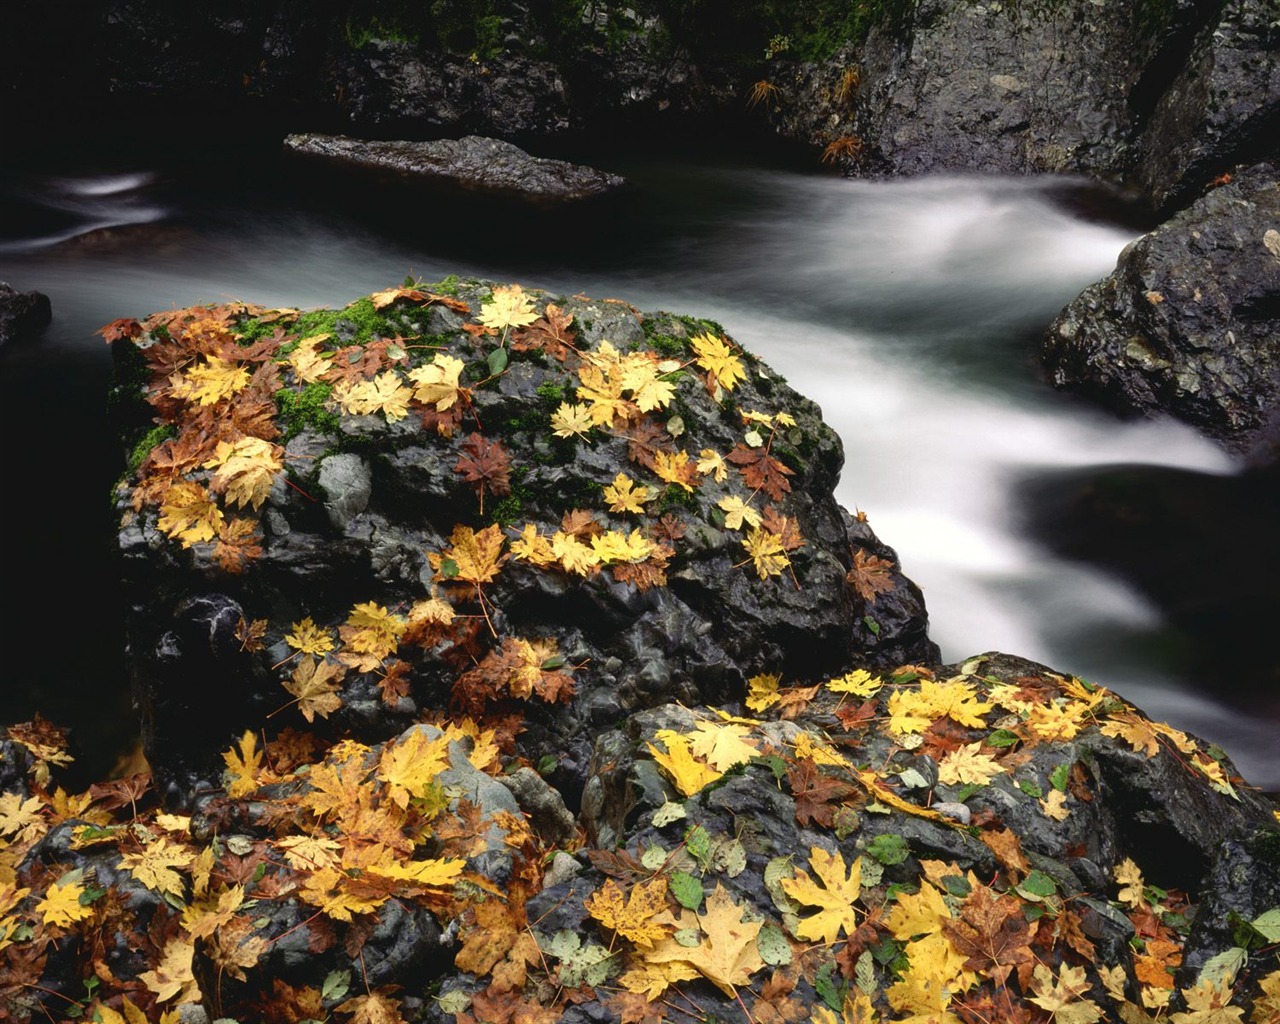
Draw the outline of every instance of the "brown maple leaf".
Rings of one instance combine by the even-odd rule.
[[[658,452],[674,453],[674,441],[670,434],[651,417],[646,416],[630,424],[624,436],[627,442],[627,456],[629,460],[653,471],[655,464],[655,457]]]
[[[517,351],[542,350],[564,364],[570,355],[576,352],[573,342],[575,335],[568,329],[573,317],[554,304],[548,304],[542,316],[527,327],[513,332],[510,346]]]
[[[500,440],[490,440],[474,431],[461,445],[461,453],[453,470],[463,475],[465,481],[473,484],[480,503],[480,515],[484,515],[483,504],[486,491],[497,496],[511,493],[510,473],[511,465],[509,453]]]
[[[895,585],[892,575],[894,563],[870,554],[860,547],[853,556],[853,563],[846,576],[846,583],[852,586],[864,601],[874,602],[879,594],[891,592]]]
[[[745,483],[754,491],[762,490],[774,501],[781,501],[784,495],[792,490],[786,477],[794,474],[792,470],[769,454],[767,446],[753,448],[742,445],[738,445],[725,456],[726,460],[736,465],[743,476]]]
[[[805,541],[800,531],[797,518],[781,514],[773,505],[768,505],[762,515],[761,524],[764,529],[777,536],[783,551],[793,551],[805,546]]]
[[[966,957],[965,968],[991,978],[1001,985],[1016,965],[1034,962],[1035,957],[1030,947],[1032,928],[1025,917],[1022,900],[1012,894],[998,895],[986,886],[977,886],[961,905],[959,919],[943,922],[943,930],[957,952]]]
[[[596,519],[593,512],[583,509],[574,509],[564,513],[561,522],[561,532],[585,541],[592,537],[603,533],[604,529]]]
[[[144,330],[141,325],[136,319],[128,318],[120,318],[100,328],[95,333],[101,334],[107,344],[122,339],[131,339],[140,336]]]
[[[851,784],[821,773],[813,760],[805,757],[788,769],[786,777],[795,801],[795,816],[798,824],[804,826],[812,822],[825,828],[833,825],[835,811],[853,796],[860,794],[859,788]]]
[[[394,707],[401,698],[408,696],[410,689],[410,667],[408,663],[398,659],[392,659],[385,667],[384,674],[378,678],[378,685],[380,689],[381,700],[385,705]]]

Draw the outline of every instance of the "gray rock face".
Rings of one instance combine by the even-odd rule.
[[[918,5],[909,26],[882,26],[872,31],[865,48],[859,131],[871,148],[871,157],[893,174],[914,174],[944,171],[972,171],[1012,173],[1078,171],[1104,175],[1117,173],[1124,167],[1129,117],[1125,100],[1137,76],[1133,36],[1114,8],[1073,0],[1050,7],[973,3],[962,0],[928,0]]]
[[[1043,360],[1054,386],[1084,393],[1123,413],[1142,414],[1165,412],[1194,425],[1236,451],[1271,459],[1280,436],[1280,345],[1280,181],[1274,166],[1260,165],[1238,175],[1233,183],[1216,189],[1123,252],[1113,275],[1083,292],[1052,324],[1046,337]]]
[[[1139,143],[1136,179],[1159,206],[1178,205],[1190,200],[1205,183],[1233,165],[1274,158],[1280,151],[1280,24],[1274,3],[1263,0],[1234,0],[1224,5],[1220,22],[1203,26],[1193,36],[1189,54],[1156,106]]]
[[[591,168],[556,160],[535,157],[512,144],[497,139],[474,136],[428,142],[388,141],[363,141],[340,136],[307,134],[287,136],[285,148],[300,155],[321,158],[372,171],[388,171],[409,179],[447,182],[466,188],[513,194],[540,200],[576,200],[600,195],[625,185],[624,178]]]
[[[0,282],[0,345],[19,340],[24,340],[34,335],[51,321],[51,305],[47,296],[37,291],[18,292],[5,282]]]

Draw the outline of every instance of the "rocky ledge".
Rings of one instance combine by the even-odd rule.
[[[49,324],[52,315],[50,302],[47,296],[37,291],[20,292],[14,289],[7,283],[0,281],[0,345],[31,337]]]
[[[927,637],[923,603],[889,548],[831,498],[843,453],[816,408],[710,321],[453,279],[391,288],[334,311],[267,310],[233,303],[108,324],[120,376],[115,403],[132,458],[117,493],[134,680],[152,771],[70,795],[56,785],[66,740],[45,722],[10,729],[0,751],[0,947],[11,968],[0,982],[0,1011],[12,1019],[509,1022],[850,1021],[1274,1021],[1280,1012],[1280,836],[1272,806],[1244,784],[1222,752],[1147,717],[1107,689],[998,653],[943,666]]]
[[[296,134],[286,137],[284,145],[292,153],[366,171],[388,173],[409,181],[449,184],[468,189],[508,194],[529,199],[559,201],[587,199],[613,191],[627,184],[621,176],[564,161],[534,157],[513,144],[497,139],[475,136],[426,142],[396,141],[364,141],[336,135]]]
[[[1084,292],[1049,326],[1043,360],[1054,385],[1083,393],[1128,414],[1165,412],[1192,424],[1236,451],[1273,461],[1280,438],[1280,359],[1275,340],[1280,328],[1280,178],[1273,164],[1240,170],[1187,209],[1125,249],[1113,274]]]

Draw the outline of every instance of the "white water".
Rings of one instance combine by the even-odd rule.
[[[618,225],[616,247],[636,249],[636,260],[602,272],[592,253],[550,262],[500,233],[484,259],[461,261],[442,238],[394,239],[340,219],[275,207],[272,211],[223,208],[135,246],[72,252],[47,248],[48,238],[0,249],[0,278],[49,291],[62,326],[46,343],[73,352],[101,344],[88,333],[114,317],[233,297],[269,305],[339,304],[414,273],[427,279],[472,274],[570,293],[579,291],[716,319],[820,405],[845,442],[847,462],[838,495],[848,508],[861,508],[925,592],[934,636],[949,659],[1000,648],[1115,688],[1147,711],[1225,746],[1252,782],[1280,789],[1274,722],[1260,721],[1185,687],[1133,655],[1123,639],[1159,629],[1161,617],[1137,593],[1101,572],[1063,561],[1019,535],[1015,486],[1029,471],[1137,463],[1230,473],[1227,457],[1193,432],[1170,422],[1123,423],[1045,390],[1031,371],[1036,333],[1085,285],[1109,272],[1132,233],[1084,221],[1062,210],[1049,196],[1062,183],[996,179],[940,179],[873,185],[780,172],[636,168],[642,194],[632,220]],[[148,197],[149,176],[143,173],[44,184],[58,209],[79,209],[86,225],[163,222],[167,212]]]

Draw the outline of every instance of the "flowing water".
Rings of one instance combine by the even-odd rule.
[[[1170,422],[1124,423],[1043,387],[1035,365],[1038,332],[1084,285],[1106,274],[1137,229],[1085,217],[1080,206],[1110,197],[1068,181],[948,178],[873,184],[771,168],[734,168],[686,158],[617,161],[636,186],[623,200],[576,219],[384,188],[316,183],[267,153],[229,153],[194,165],[29,169],[0,180],[0,280],[50,294],[56,321],[40,341],[0,352],[0,418],[5,486],[6,651],[21,644],[27,656],[5,658],[5,696],[16,717],[38,706],[90,723],[93,692],[119,691],[121,672],[104,494],[117,470],[101,410],[109,369],[105,346],[91,333],[109,319],[233,297],[270,306],[338,305],[413,274],[430,281],[454,273],[630,301],[714,319],[820,404],[847,446],[840,500],[864,512],[926,594],[934,637],[951,660],[994,648],[1016,653],[1115,688],[1147,711],[1224,746],[1253,783],[1280,790],[1279,712],[1235,707],[1192,685],[1159,612],[1119,579],[1055,556],[1027,536],[1023,484],[1055,473],[1121,464],[1180,467],[1206,474],[1231,474],[1230,460],[1196,433]]]

